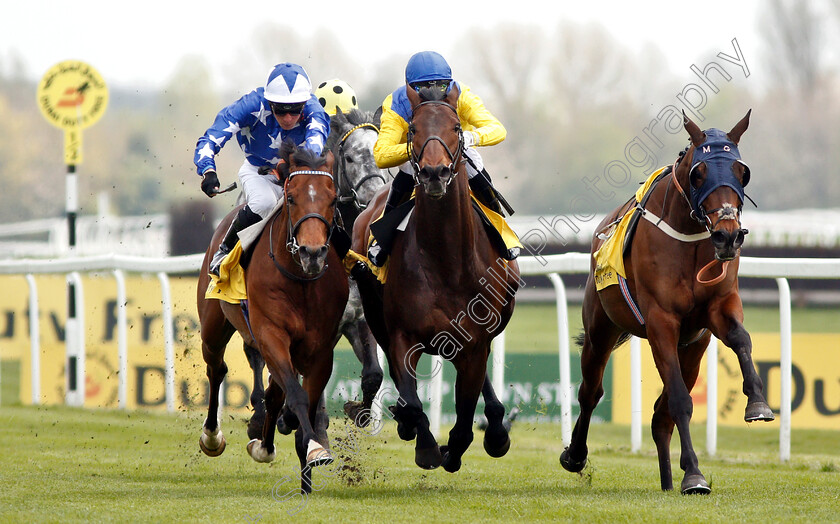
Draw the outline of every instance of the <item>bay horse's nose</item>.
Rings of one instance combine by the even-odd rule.
[[[746,229],[741,228],[731,231],[723,229],[717,229],[711,233],[711,240],[715,248],[717,258],[723,260],[729,260],[735,257],[737,250],[741,248],[745,239]]]
[[[310,275],[318,274],[323,268],[327,257],[329,247],[328,243],[317,247],[300,246],[298,252],[303,270]]]
[[[427,165],[421,168],[418,175],[418,179],[423,185],[427,194],[433,198],[441,198],[446,192],[447,186],[453,175],[452,171],[448,166],[441,164],[436,165]]]

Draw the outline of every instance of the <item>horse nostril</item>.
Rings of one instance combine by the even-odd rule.
[[[733,241],[733,246],[736,248],[740,248],[744,242],[745,238],[744,230],[738,230],[736,233],[734,243]]]
[[[716,230],[711,233],[711,238],[713,245],[717,248],[721,248],[725,246],[729,236],[725,231]]]

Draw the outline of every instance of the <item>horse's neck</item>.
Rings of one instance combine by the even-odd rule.
[[[453,180],[453,185],[444,197],[438,200],[422,197],[417,199],[415,206],[417,243],[420,248],[433,253],[435,261],[470,260],[476,253],[475,245],[476,233],[468,187],[466,181],[466,173],[462,172],[457,175],[461,180]]]
[[[657,215],[678,232],[688,234],[701,233],[706,230],[703,224],[692,218],[690,205],[687,199],[675,184],[674,176],[669,174],[657,184],[651,201],[647,204],[646,209]],[[678,180],[685,194],[689,195],[689,186],[683,181]]]

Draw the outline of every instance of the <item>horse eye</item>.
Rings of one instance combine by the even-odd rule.
[[[354,163],[354,161],[352,157],[348,155],[345,155],[345,161],[348,163]]]
[[[286,198],[287,203],[290,205],[294,205],[294,200],[292,196],[291,195],[287,195]]]
[[[409,124],[408,131],[413,134],[416,132],[416,129],[413,123],[411,124]]]

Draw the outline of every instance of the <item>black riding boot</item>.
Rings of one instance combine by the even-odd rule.
[[[208,269],[209,273],[218,277],[221,264],[226,255],[234,248],[238,240],[238,233],[251,225],[255,224],[261,220],[260,216],[252,211],[246,206],[240,210],[234,218],[229,228],[212,259]]]
[[[469,184],[477,199],[484,205],[501,216],[505,216],[496,193],[492,185],[489,175],[486,170],[482,170],[479,174],[469,179]]]
[[[414,177],[410,174],[400,170],[395,177],[391,185],[383,213],[383,216],[387,214],[402,203],[405,198],[409,195],[414,186]],[[377,241],[369,247],[368,255],[371,262],[378,267],[382,267],[387,259],[391,249],[390,243],[386,244]]]

